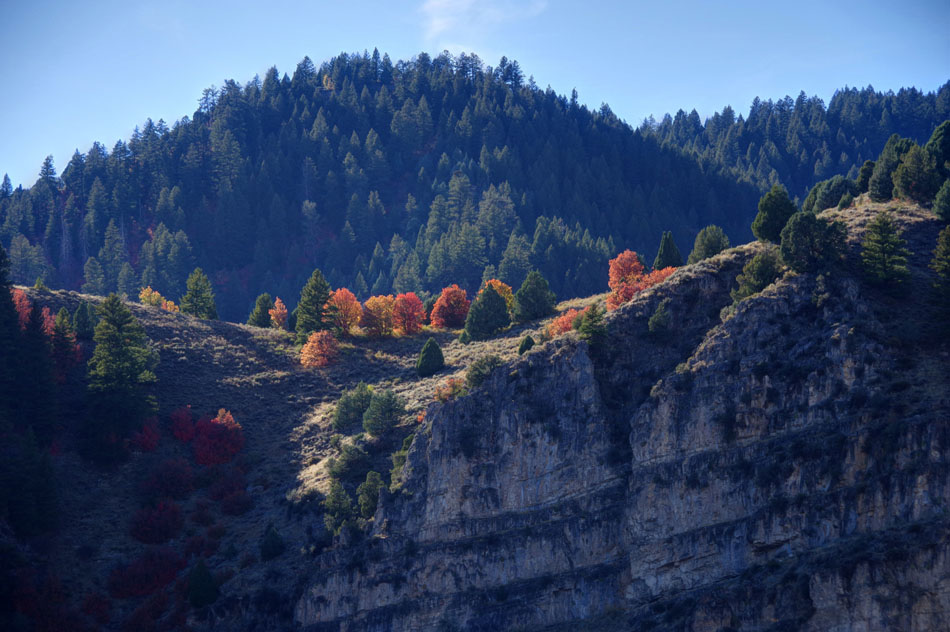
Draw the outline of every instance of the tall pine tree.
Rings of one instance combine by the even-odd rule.
[[[196,268],[189,277],[186,284],[187,290],[180,303],[180,312],[191,314],[199,318],[212,320],[217,318],[217,311],[211,286],[209,279],[203,272],[201,268]]]
[[[315,269],[310,278],[303,288],[296,312],[296,323],[297,339],[299,343],[305,343],[311,332],[327,330],[330,326],[326,306],[330,293],[330,287],[319,269]]]

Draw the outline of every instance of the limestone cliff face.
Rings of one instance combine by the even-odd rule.
[[[947,392],[924,375],[946,375],[947,358],[938,351],[911,363],[879,320],[854,278],[787,277],[744,303],[723,323],[719,318],[740,268],[762,245],[749,245],[685,269],[609,317],[609,348],[596,354],[571,336],[559,339],[498,370],[473,394],[434,408],[410,448],[401,491],[383,496],[369,538],[318,557],[313,582],[296,604],[296,621],[315,630],[572,629],[579,620],[596,629],[758,629],[925,630],[950,628],[950,566],[948,562],[950,405]],[[669,298],[676,333],[662,340],[648,335],[647,321],[662,299]]]

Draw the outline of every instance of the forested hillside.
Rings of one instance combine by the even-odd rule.
[[[935,126],[950,117],[950,81],[934,93],[924,93],[914,88],[905,88],[897,92],[878,93],[870,86],[864,89],[846,88],[835,93],[827,107],[819,97],[809,97],[803,92],[794,100],[789,96],[774,102],[755,98],[745,119],[728,106],[703,122],[695,110],[688,114],[681,109],[674,117],[667,115],[659,123],[649,118],[638,128],[642,134],[655,138],[665,147],[677,147],[698,158],[706,170],[718,168],[738,179],[752,183],[760,189],[766,189],[776,182],[782,183],[793,197],[803,199],[816,181],[840,175],[855,179],[864,161],[875,159],[890,136],[895,133],[923,144],[930,136]]]
[[[150,121],[110,149],[97,143],[84,154],[76,152],[60,175],[49,158],[32,188],[12,190],[8,179],[0,190],[0,241],[9,251],[13,281],[30,285],[41,276],[50,287],[134,296],[146,285],[175,301],[184,293],[187,274],[199,264],[212,280],[221,318],[244,321],[261,291],[282,297],[292,309],[300,288],[315,267],[322,269],[333,287],[349,286],[359,298],[393,292],[435,293],[452,281],[473,292],[484,278],[496,277],[517,288],[531,268],[540,269],[560,298],[602,292],[609,257],[628,247],[652,256],[665,229],[685,248],[706,224],[719,224],[737,242],[745,241],[757,198],[776,176],[801,198],[814,182],[830,174],[854,171],[864,156],[877,155],[891,131],[922,139],[947,115],[947,86],[936,96],[906,90],[893,97],[861,92],[858,97],[882,103],[847,118],[837,96],[827,112],[816,99],[755,106],[747,121],[718,113],[704,128],[695,116],[684,134],[685,115],[650,129],[632,130],[604,106],[595,112],[524,77],[517,63],[503,59],[492,69],[473,56],[425,55],[398,64],[374,51],[372,55],[340,55],[318,68],[306,57],[289,77],[274,70],[243,85],[231,80],[205,91],[195,114],[169,125]],[[862,131],[874,117],[873,133]]]

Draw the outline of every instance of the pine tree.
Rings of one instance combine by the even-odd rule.
[[[797,272],[816,272],[839,261],[844,254],[846,230],[841,221],[829,222],[811,213],[799,212],[792,216],[781,233],[780,255],[783,262]]]
[[[605,319],[605,309],[598,303],[594,303],[581,313],[576,328],[581,339],[587,341],[591,350],[594,355],[600,354],[603,350],[607,339],[607,329]]]
[[[441,370],[444,366],[444,357],[438,344],[433,338],[429,338],[423,346],[419,355],[416,366],[417,374],[421,377],[427,377]]]
[[[938,277],[934,284],[938,306],[943,313],[946,326],[950,327],[950,225],[941,230],[938,236],[937,242],[930,265]]]
[[[384,435],[397,425],[401,416],[405,414],[405,402],[392,391],[387,389],[381,392],[374,393],[368,407],[363,415],[363,430],[372,437],[380,437]]]
[[[97,317],[91,305],[87,301],[82,301],[77,308],[73,316],[72,325],[78,339],[83,340],[92,340],[97,322]]]
[[[752,233],[760,240],[776,243],[780,241],[781,232],[788,220],[797,210],[795,206],[789,198],[787,192],[781,184],[775,184],[760,200],[758,204],[758,212],[752,224]]]
[[[478,295],[473,303],[466,317],[465,331],[472,340],[484,340],[511,324],[505,300],[491,285],[487,285]]]
[[[199,559],[194,568],[188,573],[187,582],[187,596],[189,601],[194,608],[201,608],[215,602],[219,595],[219,590],[216,581],[208,569],[203,559]]]
[[[113,460],[124,455],[123,440],[131,428],[136,427],[155,409],[155,402],[145,389],[156,380],[153,369],[157,359],[149,347],[145,331],[129,310],[115,294],[110,294],[97,308],[99,318],[94,337],[96,346],[89,364],[89,393],[90,411],[87,418],[84,436],[86,448],[96,457]]]
[[[106,294],[106,280],[101,266],[97,259],[90,257],[87,261],[84,267],[84,275],[85,281],[82,287],[82,291],[87,294],[102,295]]]
[[[102,268],[105,280],[105,290],[110,292],[117,290],[120,271],[127,258],[125,247],[119,229],[111,218],[106,229],[104,243],[98,254],[98,259]]]
[[[535,341],[530,335],[526,335],[519,343],[518,352],[518,356],[522,355],[528,351],[535,346]]]
[[[745,264],[741,272],[736,279],[738,287],[730,292],[734,302],[739,302],[759,292],[774,281],[778,276],[781,269],[781,262],[777,250],[773,246],[764,252],[756,254],[750,261]]]
[[[364,519],[368,520],[373,518],[377,507],[379,492],[383,485],[382,476],[377,472],[371,471],[367,473],[365,481],[358,486],[357,490],[358,502],[361,514]]]
[[[950,222],[950,179],[946,179],[940,188],[934,200],[933,211],[939,218],[945,222]]]
[[[132,267],[128,262],[124,262],[119,273],[117,283],[117,290],[119,295],[127,298],[135,296],[138,292],[138,279]]]
[[[715,225],[711,225],[702,229],[696,236],[693,249],[688,258],[687,264],[693,264],[715,255],[729,248],[730,244],[729,239],[721,228]]]
[[[211,284],[208,278],[203,272],[201,268],[196,268],[189,277],[186,283],[187,290],[180,302],[180,308],[181,312],[193,315],[199,318],[211,320],[217,319],[217,313]]]
[[[932,201],[940,186],[940,182],[934,157],[922,148],[915,144],[902,158],[892,177],[895,192],[898,196],[911,199],[921,204],[928,204]]]
[[[537,271],[533,269],[527,276],[519,289],[515,294],[515,320],[519,322],[525,322],[545,317],[553,313],[556,302],[555,294],[550,290],[547,280]]]
[[[297,319],[296,326],[298,344],[305,342],[312,332],[326,330],[331,326],[326,311],[326,304],[330,296],[330,287],[319,269],[315,269],[310,278],[303,288],[296,312]]]
[[[254,308],[247,321],[247,325],[265,328],[269,328],[271,324],[270,310],[273,309],[274,305],[271,295],[268,293],[262,293],[257,297]]]
[[[653,269],[657,270],[669,267],[679,267],[683,265],[682,256],[673,239],[672,231],[664,231],[662,235],[658,252],[653,265]]]
[[[893,215],[887,211],[882,211],[868,224],[862,244],[861,256],[864,269],[871,282],[876,284],[897,286],[908,278],[907,257],[912,253],[905,247],[906,242],[901,236]]]

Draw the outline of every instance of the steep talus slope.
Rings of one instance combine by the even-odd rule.
[[[938,223],[919,210],[903,209],[900,214],[916,253],[912,293],[894,301],[862,285],[854,273],[855,250],[840,270],[828,276],[790,275],[745,302],[721,324],[719,314],[738,270],[761,245],[746,246],[681,271],[609,318],[609,348],[592,359],[586,343],[562,338],[497,371],[482,389],[432,412],[410,451],[403,488],[380,504],[370,539],[318,557],[313,584],[296,605],[297,621],[314,629],[369,630],[577,628],[578,622],[592,629],[943,629],[950,623],[950,585],[947,560],[950,406],[947,389],[934,382],[948,370],[946,343],[913,332],[927,321],[925,243],[933,244]],[[665,341],[648,336],[646,322],[662,298],[669,298],[675,333]],[[853,244],[869,214],[855,212],[848,219]]]

